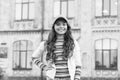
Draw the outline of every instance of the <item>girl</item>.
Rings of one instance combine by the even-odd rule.
[[[49,77],[50,80],[80,80],[81,70],[81,56],[80,52],[79,45],[76,40],[74,40],[71,34],[71,28],[66,18],[62,16],[58,16],[60,17],[56,18],[53,24],[52,29],[48,37],[48,40],[46,41],[41,42],[37,50],[36,49],[32,56],[33,63],[34,63],[39,67],[46,73],[46,77]]]

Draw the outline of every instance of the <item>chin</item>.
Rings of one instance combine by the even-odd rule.
[[[66,33],[64,32],[62,33],[57,33],[63,35]]]

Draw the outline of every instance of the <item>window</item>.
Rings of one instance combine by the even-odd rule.
[[[108,17],[117,16],[117,8],[118,0],[95,0],[95,8],[96,8],[95,12],[95,16],[98,17]]]
[[[4,59],[8,58],[8,50],[7,43],[1,43],[0,48],[0,58]]]
[[[13,45],[13,69],[16,70],[30,70],[31,68],[31,60],[32,62],[31,57],[33,51],[32,46],[33,45],[31,41],[23,40],[19,40],[21,41],[15,41]]]
[[[97,40],[95,43],[95,69],[98,70],[117,70],[117,53],[118,49],[117,45],[117,41],[112,39],[100,39],[102,40]]]
[[[54,17],[59,16],[57,15],[62,15],[67,17],[69,19],[70,18],[74,18],[74,8],[75,10],[74,6],[75,8],[74,0],[55,0],[54,3]]]
[[[34,1],[32,0],[16,0],[16,4],[15,15],[15,20],[30,20],[34,19]]]
[[[8,47],[0,47],[0,58],[7,58],[8,56],[7,57],[8,51]]]

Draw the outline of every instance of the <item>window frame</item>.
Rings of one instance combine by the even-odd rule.
[[[34,19],[35,18],[31,19],[30,20],[29,14],[30,16],[30,10],[29,12],[30,6],[30,4],[36,4],[32,1],[28,0],[28,2],[23,2],[23,0],[20,1],[22,2],[15,2],[15,21],[19,22],[20,21],[33,21]],[[20,14],[21,18],[19,19],[16,18],[16,5],[19,4],[21,5],[21,13]],[[23,9],[23,5],[27,5],[27,16],[26,17],[28,18],[24,19],[23,14],[24,14],[23,11],[24,7]],[[32,6],[34,7],[36,6]],[[34,8],[34,9],[35,9],[36,8]],[[34,13],[34,15],[35,15],[35,14]]]
[[[60,11],[59,11],[59,15],[62,15],[62,2],[66,2],[66,17],[68,20],[71,20],[75,18],[75,13],[73,17],[69,17],[69,1],[74,1],[75,2],[75,0],[54,0],[54,4],[55,2],[59,2],[60,3],[60,6],[59,6],[60,9],[59,9]],[[53,13],[54,17],[56,17],[55,12]],[[55,9],[53,11],[55,11]],[[76,5],[74,4],[74,5]],[[76,7],[74,6],[74,7]],[[55,7],[55,6],[54,6]]]
[[[97,16],[96,13],[96,0],[95,1],[95,18],[114,18],[118,16],[118,0],[115,1],[117,1],[117,5],[116,3],[117,7],[116,12],[117,10],[116,15],[112,15],[111,12],[112,14],[111,6],[112,8],[111,4],[111,0],[109,0],[109,12],[108,10],[109,14],[108,15],[104,15],[104,11],[103,13],[104,9],[104,4],[105,6],[104,1],[105,0],[100,0],[102,1],[101,8],[102,9],[101,12],[101,16]]]
[[[95,48],[94,48],[94,51],[95,51],[95,70],[118,70],[118,44],[116,49],[111,49],[111,40],[113,40],[116,41],[118,43],[117,40],[114,39],[111,39],[111,38],[105,38],[105,39],[109,39],[110,40],[110,43],[109,44],[110,44],[110,49],[103,49],[103,41],[104,39],[99,39],[95,41]],[[104,51],[108,51],[109,54],[109,65],[111,65],[112,62],[112,58],[111,59],[112,51],[115,51],[116,53],[115,54],[116,54],[116,62],[117,64],[116,64],[116,68],[114,69],[110,67],[109,68],[105,68],[103,67],[104,65],[103,63],[104,63]],[[96,63],[97,64],[96,61],[97,61],[97,57],[96,58],[97,54],[100,54],[102,56],[102,60],[101,61],[102,61],[102,64],[101,67],[99,66],[97,67]],[[102,41],[102,49],[96,49],[96,43],[98,40],[101,40]],[[96,51],[101,51],[101,54]],[[102,54],[102,55],[101,54]]]
[[[33,45],[32,41],[28,40],[19,40],[17,41],[16,40],[13,44],[13,70],[32,70],[32,65],[31,61],[28,61],[29,56],[28,55],[30,51],[32,55],[33,50],[31,47],[31,50],[28,50],[29,41],[31,45],[32,43],[32,47]],[[25,52],[25,56],[26,54],[25,59],[25,65],[24,63],[25,67],[23,69],[22,67],[22,63],[21,65],[22,57],[21,56],[22,52]],[[19,53],[16,55],[20,55],[17,57],[19,58],[18,61],[18,65],[17,66],[19,67],[15,67],[15,65],[16,61],[14,61],[18,59],[14,59],[16,53]],[[21,43],[23,41],[26,43],[26,50],[22,50],[21,48],[21,46],[22,48]],[[16,45],[19,47],[18,51],[16,47],[16,51],[14,48]],[[30,67],[28,67],[28,63],[30,62]],[[17,43],[18,42],[19,45],[17,45]]]

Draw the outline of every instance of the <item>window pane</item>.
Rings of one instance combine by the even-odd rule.
[[[32,49],[33,45],[31,41],[28,41],[27,51],[28,50],[33,50],[33,47]]]
[[[103,1],[104,5],[103,12],[104,16],[108,16],[109,14],[109,0],[103,0],[104,2]]]
[[[16,4],[16,10],[15,19],[17,20],[21,20],[21,4]]]
[[[13,45],[13,50],[18,50],[16,49],[17,47],[17,43],[16,41]]]
[[[117,69],[117,50],[111,50],[111,62],[110,67],[113,69]]]
[[[20,48],[19,42],[20,43],[18,40],[17,42],[15,42],[13,46],[14,50],[19,50]]]
[[[27,46],[26,41],[21,41],[20,45],[22,46],[20,46],[21,48],[19,49],[24,50],[28,50],[26,48]]]
[[[67,3],[68,2],[64,1],[62,3],[62,11],[61,11],[63,16],[67,16]]]
[[[100,68],[98,69],[102,68],[102,50],[96,50],[95,53],[96,58],[95,56],[96,61],[95,59],[96,64],[95,62],[95,64],[97,69]]]
[[[110,58],[109,60],[110,54],[110,52],[108,51],[103,51],[103,61],[104,59],[103,64],[103,68],[107,69],[108,68],[110,67],[110,61],[109,63]]]
[[[95,44],[95,49],[102,49],[102,40],[97,40]]]
[[[13,49],[14,52],[13,52],[14,54],[13,55],[14,64],[13,65],[14,68],[19,68],[20,69],[20,68],[31,68],[31,62],[32,60],[31,60],[32,58],[31,58],[31,55],[32,55],[32,47],[33,45],[31,41],[27,41],[27,40],[21,40],[21,41],[18,41],[14,43],[14,48],[15,48],[16,44],[18,44],[18,46],[20,46],[20,49],[19,49],[17,51],[15,49]],[[28,51],[27,49],[29,49]],[[19,44],[18,43],[19,43]]]
[[[34,13],[35,11],[34,3],[30,3],[29,6],[29,19],[34,19],[34,15],[35,17]]]
[[[117,0],[111,0],[111,15],[116,15],[117,17],[117,3],[118,5]]]
[[[75,10],[74,12],[75,6],[74,1],[68,1],[68,17],[74,17],[74,14]]]
[[[28,51],[27,54],[27,68],[31,68],[32,66],[32,62],[31,64],[32,60],[31,55],[32,55],[32,51]]]
[[[21,0],[16,0],[16,3],[21,3],[23,1]]]
[[[34,0],[29,0],[29,2],[34,2]]]
[[[26,64],[26,52],[21,52],[21,68],[25,68]]]
[[[96,16],[102,16],[102,0],[95,0],[96,3],[94,4],[96,4],[95,7],[96,8],[95,13]]]
[[[111,40],[111,49],[117,49],[117,44],[118,44],[116,40]]]
[[[27,19],[28,17],[28,4],[23,4],[23,17],[22,15],[23,19]]]
[[[6,47],[0,47],[0,58],[7,58],[8,48]]]
[[[103,39],[103,49],[110,49],[110,39]]]
[[[58,16],[59,14],[60,16],[60,1],[55,1],[54,4],[54,17]]]
[[[14,61],[14,68],[20,68],[19,59],[19,52],[18,51],[14,51],[14,56],[13,61],[14,59],[13,63]]]
[[[28,0],[23,0],[23,2],[28,2]]]

